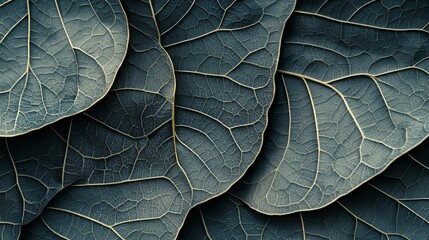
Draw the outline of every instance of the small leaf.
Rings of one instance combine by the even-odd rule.
[[[428,140],[407,155],[402,157],[392,164],[385,172],[334,203],[322,209],[281,216],[273,216],[265,215],[251,209],[238,199],[232,195],[227,194],[192,210],[178,239],[191,239],[195,240],[204,239],[328,239],[336,240],[359,239],[427,239],[429,235],[429,218],[427,210],[429,206],[429,192],[427,188],[429,181]]]
[[[429,33],[427,29],[429,18],[424,12],[429,11],[428,1],[390,1],[391,5],[385,5],[383,1],[374,1],[356,6],[352,5],[352,1],[303,1],[299,3],[285,30],[277,79],[277,96],[269,117],[270,125],[266,135],[266,141],[258,161],[242,182],[232,191],[261,213],[281,214],[320,208],[334,201],[381,172],[394,160],[421,142],[429,133]]]
[[[57,0],[41,1],[8,0],[0,2],[0,74],[2,78],[0,82],[0,136],[13,136],[23,134],[42,127],[68,116],[76,114],[90,107],[104,96],[112,85],[113,81],[125,55],[128,43],[128,32],[125,14],[118,0],[94,1],[61,1]]]

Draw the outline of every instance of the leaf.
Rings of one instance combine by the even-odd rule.
[[[8,150],[0,149],[7,156],[1,159],[3,164],[16,165],[17,174],[10,165],[6,168],[9,178],[8,190],[0,195],[6,199],[10,199],[10,205],[3,205],[4,209],[12,209],[11,213],[1,211],[0,218],[2,223],[7,221],[9,225],[21,225],[31,221],[43,211],[39,217],[28,225],[23,235],[23,239],[56,238],[84,239],[88,238],[103,239],[149,239],[155,236],[162,238],[174,238],[190,207],[192,193],[186,177],[177,163],[174,149],[172,116],[173,112],[174,77],[171,62],[167,54],[160,45],[156,27],[149,4],[145,2],[128,2],[131,8],[139,10],[138,14],[129,13],[131,37],[128,55],[109,94],[95,106],[83,114],[73,117],[70,121],[57,123],[51,128],[45,128],[29,135],[3,140],[10,142]],[[35,146],[24,152],[18,152],[23,146]],[[35,139],[45,139],[42,143]]]
[[[325,206],[351,191],[385,169],[391,162],[426,138],[429,133],[429,18],[426,13],[429,9],[428,1],[380,1],[362,2],[329,0],[325,1],[301,1],[285,29],[277,80],[277,96],[270,115],[270,124],[261,156],[245,179],[232,191],[259,212],[271,214],[284,214],[304,210],[316,209]]]
[[[428,213],[429,193],[427,187],[429,183],[429,162],[427,157],[429,153],[427,147],[429,139],[409,154],[402,157],[395,162],[382,174],[334,203],[322,209],[281,216],[270,216],[259,213],[251,209],[234,196],[227,194],[211,201],[192,211],[181,232],[179,239],[223,239],[339,239],[425,239],[429,237],[429,217]]]
[[[223,18],[221,29],[212,29],[213,33],[203,32],[196,36],[191,32],[180,32],[181,42],[178,37],[166,37],[163,29],[173,17],[163,21],[157,19],[173,6],[179,9],[170,14],[183,14],[175,25],[169,27],[168,34],[184,29],[182,23],[198,14],[202,14],[201,7],[211,6],[200,2],[195,2],[189,11],[182,13],[174,1],[170,1],[159,10],[149,1],[130,1],[123,2],[129,20],[130,30],[130,45],[128,53],[110,93],[98,103],[84,113],[75,116],[69,121],[56,124],[39,134],[52,134],[60,146],[45,144],[35,144],[35,152],[28,153],[32,158],[24,162],[33,164],[32,170],[40,167],[37,161],[44,152],[58,152],[58,159],[51,159],[57,165],[48,169],[54,171],[54,183],[46,184],[32,173],[29,177],[41,182],[52,191],[52,196],[36,189],[31,197],[19,195],[19,188],[27,190],[32,186],[19,183],[26,177],[8,170],[11,174],[9,188],[16,187],[12,202],[36,203],[37,207],[30,214],[25,211],[28,207],[22,204],[15,220],[7,220],[14,225],[27,223],[22,235],[24,239],[56,238],[83,239],[170,239],[175,238],[191,206],[226,191],[244,172],[253,161],[260,147],[262,135],[265,128],[267,109],[272,100],[273,77],[277,61],[282,27],[293,6],[292,1],[265,1],[261,7],[256,1],[232,2],[228,5],[212,6],[217,16]],[[1,160],[14,163],[24,161],[11,152],[12,159]],[[243,150],[232,141],[232,134],[242,141]],[[28,140],[26,135],[16,139],[26,141],[15,146],[27,146]],[[254,71],[260,71],[267,76],[245,75]],[[258,18],[253,17],[252,13],[259,13]],[[179,59],[186,58],[187,65]],[[10,218],[10,213],[0,217]],[[199,31],[207,30],[198,25]]]
[[[262,143],[262,137],[267,124],[267,112],[273,98],[273,80],[278,58],[279,46],[284,25],[294,6],[295,1],[274,0],[262,1],[249,0],[239,1],[176,1],[154,1],[154,10],[160,31],[162,43],[173,62],[177,84],[175,99],[175,134],[178,160],[189,178],[193,191],[193,205],[225,192],[235,182],[239,179],[253,162],[260,150]]]
[[[62,187],[61,177],[63,172],[64,153],[66,152],[66,146],[61,138],[68,135],[68,121],[61,121],[53,125],[58,128],[44,128],[19,137],[11,138],[2,138],[0,142],[0,161],[1,165],[0,172],[0,239],[17,239],[20,234],[20,225],[27,223],[37,217],[47,203]]]
[[[128,43],[128,32],[125,14],[118,0],[94,1],[60,1],[56,0],[40,1],[7,0],[0,2],[0,73],[2,77],[0,84],[0,136],[13,136],[23,134],[83,111],[91,106],[105,95],[111,86],[125,55]]]

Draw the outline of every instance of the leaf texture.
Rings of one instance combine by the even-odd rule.
[[[154,11],[160,31],[162,44],[173,61],[177,83],[175,99],[175,134],[178,159],[190,181],[194,195],[193,205],[225,192],[235,182],[239,179],[253,162],[260,150],[263,136],[267,123],[267,112],[274,96],[274,78],[279,52],[279,46],[284,25],[293,9],[295,2],[291,0],[283,1],[276,0],[260,1],[251,0],[237,1],[214,1],[206,0],[184,1],[176,0],[172,1],[154,1]]]
[[[19,137],[11,138],[2,138],[0,142],[0,161],[1,165],[0,172],[0,217],[1,239],[17,239],[21,231],[20,226],[27,223],[37,217],[47,203],[62,187],[61,177],[63,172],[64,153],[67,147],[62,140],[62,137],[67,137],[68,122],[60,121],[59,123],[53,124],[58,128],[44,128]]]
[[[61,1],[53,0],[39,1],[9,0],[0,2],[0,74],[2,78],[0,82],[0,136],[13,136],[26,133],[80,112],[88,108],[98,101],[107,93],[124,58],[128,44],[128,28],[125,14],[118,0],[107,0],[103,1],[89,0]]]
[[[127,7],[138,10],[138,13],[128,13],[131,35],[130,48],[127,57],[109,94],[92,108],[68,121],[58,123],[51,127],[35,132],[38,136],[27,135],[7,140],[9,149],[2,150],[6,155],[2,162],[18,166],[17,173],[11,171],[12,167],[7,167],[10,188],[1,194],[6,199],[10,199],[10,207],[4,205],[11,213],[2,212],[0,218],[6,218],[11,225],[18,225],[28,223],[40,214],[38,218],[27,225],[21,239],[174,239],[190,207],[192,193],[187,178],[177,163],[174,149],[172,116],[173,112],[174,76],[172,66],[168,56],[160,44],[156,26],[149,2],[127,2]],[[36,144],[26,152],[19,152],[19,147],[28,145],[44,138],[43,144]]]
[[[427,239],[429,235],[429,222],[428,207],[429,193],[426,186],[429,182],[429,166],[427,145],[429,141],[426,141],[409,154],[402,157],[395,162],[383,173],[344,197],[324,208],[307,212],[303,212],[282,216],[270,216],[259,213],[251,209],[237,198],[229,194],[224,195],[192,210],[178,239],[191,239],[195,240],[204,239],[265,239],[330,239],[334,240],[361,239]]]
[[[429,134],[429,34],[428,30],[429,18],[426,13],[429,9],[428,1],[315,1],[301,1],[286,27],[282,47],[278,73],[276,99],[269,117],[270,123],[265,142],[260,158],[246,177],[233,191],[254,209],[267,214],[283,214],[320,208],[334,201],[381,172],[395,159],[421,142]]]
[[[160,2],[130,0],[122,2],[127,13],[130,32],[130,44],[128,54],[108,95],[86,112],[33,133],[12,139],[23,143],[8,143],[5,147],[4,164],[15,165],[19,163],[32,164],[32,170],[37,169],[43,170],[43,156],[51,157],[50,164],[56,166],[45,166],[47,183],[34,173],[29,173],[28,178],[49,190],[35,189],[22,181],[27,175],[8,166],[8,184],[0,195],[12,199],[11,203],[20,204],[13,216],[9,213],[2,216],[5,222],[18,226],[26,222],[21,239],[175,239],[191,206],[223,193],[240,178],[256,157],[262,142],[262,134],[265,129],[267,110],[273,98],[274,74],[278,59],[280,40],[284,24],[294,5],[292,1],[268,1],[261,3],[254,1],[238,1],[226,2],[196,1],[187,6],[175,1],[169,1],[159,7]],[[34,144],[34,151],[25,153],[27,157],[15,154],[11,150],[45,138],[52,137],[51,144]],[[215,11],[210,17],[220,18],[219,26],[210,30],[207,25],[205,7],[208,12]],[[198,32],[194,32],[188,19],[199,15],[203,19],[197,25]],[[32,194],[20,195],[21,190]],[[168,22],[177,17],[177,23]],[[186,7],[186,12],[181,12],[181,7]],[[252,73],[261,71],[262,76]],[[178,35],[167,36],[178,31]],[[36,205],[29,211],[31,203]]]

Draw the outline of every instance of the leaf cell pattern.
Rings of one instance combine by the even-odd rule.
[[[267,110],[273,98],[274,74],[278,59],[280,40],[284,24],[294,5],[292,1],[267,1],[261,5],[255,1],[238,1],[213,3],[209,1],[191,2],[189,6],[179,1],[158,2],[130,0],[122,2],[127,14],[130,33],[130,43],[127,56],[108,95],[85,112],[32,133],[5,141],[2,161],[8,166],[3,175],[8,178],[0,195],[10,202],[4,209],[15,211],[1,216],[0,224],[9,230],[9,240],[18,238],[20,225],[24,224],[21,239],[175,239],[191,206],[223,193],[240,177],[255,158],[262,143],[262,134],[265,129]],[[216,28],[211,29],[208,21],[202,19],[194,32],[188,19],[202,14],[201,9],[214,12],[210,17],[220,20]],[[19,152],[19,146],[26,146],[30,142],[37,142],[26,152]],[[263,71],[264,76],[254,75],[255,71]],[[36,143],[45,138],[48,144]],[[179,31],[183,39],[176,36]]]
[[[424,140],[429,133],[429,34],[427,30],[429,5],[427,1],[300,1],[285,29],[277,79],[277,96],[269,116],[270,122],[261,156],[245,179],[232,191],[256,210],[270,214],[283,214],[320,208],[334,201],[381,172],[394,160]]]
[[[83,0],[65,1],[49,0],[39,1],[9,0],[0,2],[0,74],[2,78],[0,84],[0,136],[13,136],[20,135],[81,112],[88,108],[98,101],[107,93],[124,58],[128,44],[128,31],[126,17],[119,0]]]
[[[224,192],[239,179],[253,162],[260,150],[262,143],[262,137],[267,125],[267,112],[273,98],[274,76],[279,55],[279,43],[284,25],[294,6],[294,1],[278,1],[274,0],[264,1],[247,0],[243,1],[220,1],[198,0],[189,2],[176,0],[165,3],[154,1],[154,11],[160,29],[161,41],[173,62],[177,84],[175,99],[175,132],[178,160],[189,178],[194,193],[193,204],[205,201]]]
[[[210,239],[315,239],[339,239],[425,239],[429,237],[428,198],[429,194],[426,186],[429,182],[428,153],[427,145],[429,141],[426,141],[418,147],[396,161],[383,173],[327,207],[317,210],[296,213],[283,216],[273,216],[265,215],[251,209],[239,199],[230,194],[226,194],[211,202],[206,203],[192,210],[178,239],[193,239],[197,240]]]

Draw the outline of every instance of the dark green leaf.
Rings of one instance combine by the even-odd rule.
[[[329,206],[319,210],[291,214],[284,216],[270,216],[259,213],[251,209],[233,196],[228,194],[213,200],[192,211],[189,216],[181,233],[179,239],[190,239],[194,240],[205,239],[274,239],[330,239],[334,240],[361,239],[427,239],[429,235],[429,192],[427,188],[429,181],[428,140],[408,155],[403,156],[395,162],[382,174]]]
[[[0,136],[16,136],[40,128],[65,117],[73,115],[87,109],[104,96],[112,85],[115,76],[125,56],[128,42],[128,32],[125,14],[118,0],[107,0],[103,1],[89,0],[67,1],[51,0],[39,1],[8,0],[0,2],[0,73],[2,78],[0,82]]]
[[[346,1],[340,0],[316,1],[300,1],[286,28],[282,46],[277,83],[277,98],[270,115],[270,125],[261,157],[242,183],[233,191],[255,209],[264,213],[281,214],[319,208],[333,202],[382,171],[395,159],[422,141],[429,133],[429,17],[429,2],[425,0],[413,1]]]

